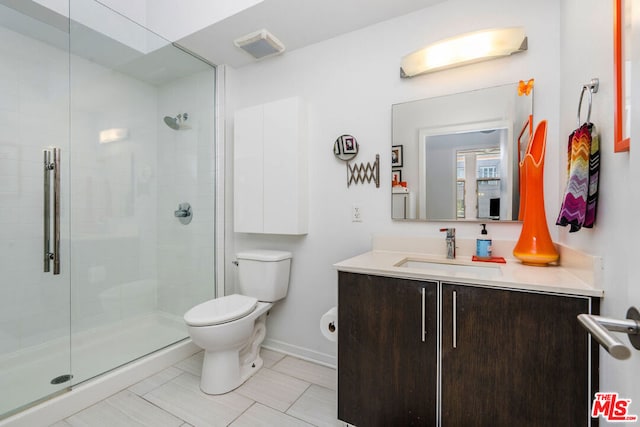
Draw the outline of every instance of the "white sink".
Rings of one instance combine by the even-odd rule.
[[[457,263],[454,259],[449,262],[445,261],[429,260],[413,258],[407,258],[394,265],[397,267],[432,271],[438,273],[445,273],[453,275],[458,275],[456,274],[479,276],[483,278],[493,278],[501,276],[501,271],[499,266],[494,264],[486,263],[474,265],[469,264]]]

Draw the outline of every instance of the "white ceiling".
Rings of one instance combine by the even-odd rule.
[[[255,59],[234,45],[232,40],[250,33],[266,28],[287,47],[285,52],[303,47],[430,6],[446,0],[265,0],[258,4],[184,38],[180,39],[178,43],[215,64],[227,64],[235,68],[255,62]]]

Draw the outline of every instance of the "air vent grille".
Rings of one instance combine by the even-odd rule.
[[[260,59],[279,54],[285,50],[285,46],[274,36],[266,30],[264,29],[259,31],[252,33],[234,40],[234,44],[238,47],[244,50],[255,58]]]

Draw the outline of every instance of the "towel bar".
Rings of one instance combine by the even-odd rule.
[[[598,92],[599,86],[599,78],[594,78],[587,84],[583,85],[579,101],[577,116],[577,125],[579,129],[582,123],[580,118],[581,110],[582,103],[585,91],[588,93],[588,110],[587,117],[585,123],[588,124],[590,123],[590,117],[592,108],[592,104],[593,94]]]
[[[640,350],[640,314],[636,308],[632,307],[627,311],[627,320],[621,320],[586,314],[581,314],[576,317],[582,325],[614,358],[622,360],[628,359],[631,355],[630,349],[623,344],[618,338],[609,333],[609,331],[627,333],[632,346],[636,349]]]

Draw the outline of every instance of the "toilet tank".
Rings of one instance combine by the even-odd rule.
[[[256,297],[259,301],[270,302],[275,302],[285,297],[288,290],[292,254],[290,252],[270,250],[251,250],[237,253],[236,257],[238,262],[239,276],[238,293],[247,296]]]

